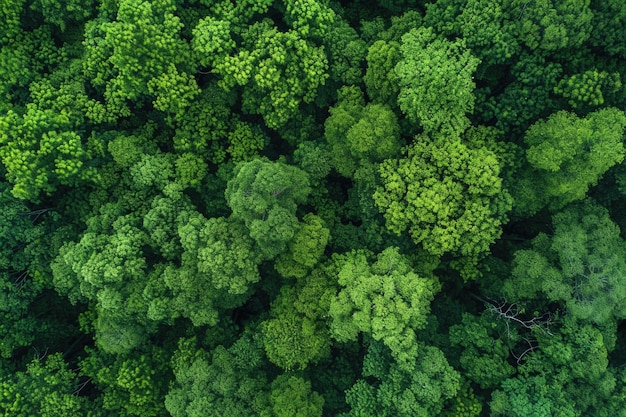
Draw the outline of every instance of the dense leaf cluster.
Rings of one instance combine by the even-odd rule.
[[[284,417],[523,416],[626,416],[626,161],[626,6],[622,0],[381,0],[376,2],[323,0],[3,0],[0,11],[0,416]]]

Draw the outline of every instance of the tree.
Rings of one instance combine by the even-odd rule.
[[[520,9],[517,25],[518,38],[529,48],[533,50],[538,48],[545,51],[553,51],[559,49],[576,48],[581,46],[589,37],[592,30],[592,20],[593,14],[589,6],[589,0],[581,2],[573,0],[563,1],[541,0],[531,5],[521,0],[513,2]]]
[[[526,155],[530,168],[524,171],[522,177],[513,191],[517,204],[516,211],[522,215],[532,215],[547,205],[551,211],[556,211],[571,202],[583,199],[590,187],[596,184],[602,175],[610,168],[624,159],[625,151],[622,143],[626,121],[626,117],[621,110],[613,108],[605,108],[589,114],[584,118],[580,118],[573,114],[563,111],[558,112],[547,119],[538,121],[527,130],[524,140],[527,145]]]
[[[498,158],[493,152],[485,148],[471,148],[458,139],[452,139],[436,136],[432,139],[425,135],[419,135],[408,149],[406,158],[385,160],[378,169],[382,182],[374,194],[374,201],[385,217],[387,229],[399,235],[407,229],[414,242],[421,245],[431,254],[440,256],[448,252],[466,258],[470,264],[488,252],[490,246],[501,234],[501,226],[506,220],[506,213],[511,207],[511,200],[507,191],[503,189]]]
[[[399,253],[397,248],[388,248],[377,256],[377,261],[370,265],[365,253],[356,251],[348,254],[340,261],[338,281],[342,288],[330,304],[331,334],[338,342],[355,341],[360,332],[368,334],[376,341],[382,341],[391,351],[392,355],[401,367],[410,369],[419,351],[414,330],[424,327],[430,304],[440,287],[434,278],[420,278],[412,269],[407,259]]]
[[[437,37],[431,28],[413,29],[402,37],[401,52],[403,57],[394,68],[400,87],[398,102],[400,108],[410,121],[417,123],[428,133],[441,132],[445,134],[460,135],[469,127],[470,123],[466,115],[474,110],[473,91],[475,87],[472,76],[480,61],[472,56],[461,38],[453,42]]]
[[[58,26],[62,31],[66,31],[74,25],[77,25],[83,22],[95,13],[95,2],[91,0],[85,2],[75,0],[62,3],[51,0],[34,0],[30,6],[31,10],[38,12],[43,16],[44,21]]]
[[[614,394],[615,384],[614,376],[607,368],[607,351],[601,332],[591,324],[580,324],[572,318],[567,318],[558,332],[550,334],[534,333],[539,338],[537,347],[527,358],[526,362],[520,367],[518,376],[502,381],[501,388],[493,392],[490,404],[492,415],[521,416],[543,416],[560,415],[573,417],[587,415],[606,401]]]
[[[24,371],[4,375],[0,384],[0,411],[3,415],[21,417],[34,416],[50,417],[64,415],[80,415],[101,416],[104,414],[97,408],[97,402],[89,402],[86,397],[76,395],[80,389],[78,381],[78,375],[69,369],[67,364],[63,359],[61,353],[55,353],[44,358],[31,360]]]
[[[273,416],[280,417],[321,417],[324,400],[319,394],[311,390],[311,386],[310,382],[296,376],[291,376],[284,374],[278,376],[272,383],[269,400],[273,411]]]
[[[324,40],[325,49],[327,50],[329,65],[328,71],[330,79],[341,84],[350,85],[356,84],[360,82],[363,75],[362,64],[367,53],[367,45],[359,36],[356,30],[349,25],[346,21],[335,16],[332,25],[332,30],[328,30]]]
[[[326,55],[321,47],[316,46],[296,30],[280,32],[266,20],[252,24],[240,34],[242,41],[236,54],[226,56],[214,62],[212,72],[222,76],[218,85],[227,90],[231,90],[237,85],[244,87],[242,95],[243,110],[248,113],[262,115],[267,126],[273,129],[277,129],[283,126],[298,113],[301,102],[309,103],[313,101],[319,86],[323,85],[328,77],[327,71],[328,67]],[[308,24],[302,22],[302,29]]]
[[[563,96],[574,109],[585,108],[589,107],[596,108],[604,104],[605,100],[604,96],[620,91],[622,84],[618,73],[609,73],[605,71],[589,70],[579,74],[575,74],[560,81],[554,89],[555,93]]]
[[[146,306],[141,296],[146,284],[147,261],[143,249],[147,242],[147,235],[141,228],[141,221],[136,214],[120,214],[121,204],[111,203],[102,209],[102,214],[93,218],[88,231],[83,234],[78,242],[67,242],[60,248],[59,253],[52,264],[53,282],[56,290],[67,297],[74,304],[78,302],[90,302],[95,316],[94,325],[99,345],[103,350],[113,353],[127,352],[141,344],[148,333],[157,329],[146,320]]]
[[[619,228],[612,222],[606,209],[589,200],[573,205],[553,216],[554,235],[550,237],[542,234],[533,240],[533,248],[516,251],[511,279],[504,283],[504,294],[509,301],[533,299],[544,293],[550,301],[562,303],[570,315],[581,321],[594,323],[601,325],[626,317],[624,302],[626,295],[626,286],[623,278],[626,271],[626,263]]]
[[[297,295],[292,287],[283,287],[279,295],[272,304],[270,319],[262,323],[261,332],[266,353],[269,360],[273,363],[288,371],[305,369],[309,363],[316,362],[330,354],[330,338],[326,326],[300,312],[294,304]]]
[[[178,113],[187,108],[199,91],[191,72],[190,61],[191,49],[189,45],[180,35],[182,24],[179,17],[174,14],[176,6],[168,0],[155,3],[141,0],[123,0],[119,2],[115,21],[109,21],[102,17],[93,20],[87,25],[85,42],[86,54],[83,62],[85,74],[95,88],[103,89],[107,110],[119,117],[130,115],[129,101],[141,103],[148,96],[154,98],[154,107],[165,112]]]
[[[330,109],[330,115],[325,122],[325,137],[331,149],[332,161],[335,168],[338,172],[347,177],[352,177],[359,166],[370,163],[379,162],[386,158],[392,157],[399,153],[401,144],[400,137],[400,130],[396,116],[387,106],[379,104],[365,104],[363,94],[358,87],[344,87],[338,92],[339,100],[336,106]]]
[[[42,110],[30,103],[23,114],[10,110],[0,118],[0,158],[7,171],[7,179],[14,184],[12,194],[18,198],[39,201],[41,192],[50,195],[59,185],[76,185],[87,182],[95,183],[100,179],[96,168],[88,162],[98,156],[97,145],[84,140],[71,124],[69,115],[63,112],[59,113],[51,110]]]
[[[289,251],[279,256],[275,264],[276,268],[282,276],[301,278],[313,267],[319,262],[323,255],[330,238],[330,232],[321,218],[315,215],[309,213],[303,217],[303,222],[292,242],[289,245]]]
[[[269,381],[263,371],[264,363],[262,348],[248,331],[229,348],[219,345],[209,353],[197,348],[195,339],[181,339],[178,350],[173,357],[172,362],[175,380],[165,398],[165,405],[169,413],[174,417],[193,417],[208,416],[233,417],[245,415],[263,415],[270,407],[268,395]]]
[[[484,313],[478,318],[468,313],[463,313],[461,324],[452,326],[449,331],[451,344],[462,347],[459,362],[464,371],[463,375],[483,389],[491,389],[498,386],[505,379],[514,374],[515,370],[508,362],[510,354],[509,349],[514,343],[508,336],[500,337],[491,325],[490,314]]]
[[[237,222],[221,218],[206,219],[197,212],[182,221],[178,230],[181,244],[184,250],[181,260],[181,269],[169,264],[164,273],[163,280],[173,293],[175,310],[181,311],[183,316],[191,318],[195,325],[216,324],[216,316],[212,313],[208,314],[211,304],[225,308],[232,308],[237,306],[249,296],[251,285],[260,279],[257,266],[260,262],[260,255],[254,251],[253,241],[247,236],[244,226]]]
[[[264,257],[270,259],[285,251],[288,243],[295,237],[299,224],[295,214],[298,204],[305,201],[310,191],[308,177],[306,173],[298,168],[279,162],[271,162],[257,159],[237,165],[233,177],[228,183],[225,194],[226,200],[232,211],[233,218],[244,222]]]
[[[494,1],[486,5],[474,0],[449,0],[426,4],[425,22],[439,33],[449,38],[459,36],[466,40],[468,46],[476,57],[480,58],[482,63],[491,65],[504,63],[512,58],[520,49],[515,22],[520,15],[518,7],[513,8],[509,3]]]
[[[593,0],[590,6],[593,16],[591,26],[596,29],[590,32],[590,40],[593,45],[602,47],[605,51],[611,55],[626,57],[626,40],[624,33],[618,30],[614,31],[613,28],[617,28],[626,23],[626,11],[622,8],[622,4],[616,0],[601,1]]]
[[[167,356],[163,350],[153,346],[148,348],[146,352],[127,358],[123,356],[114,356],[95,350],[87,350],[88,356],[80,362],[82,373],[90,378],[90,382],[97,386],[103,394],[101,405],[103,409],[121,416],[164,416],[166,411],[162,400],[167,390],[170,372]]]
[[[422,346],[413,369],[409,370],[392,361],[382,344],[373,342],[369,347],[368,352],[363,361],[363,379],[359,379],[355,385],[346,392],[346,401],[351,407],[350,412],[341,415],[342,417],[371,416],[398,416],[398,417],[439,415],[443,409],[445,401],[454,397],[460,388],[460,381],[459,374],[448,364],[442,351],[432,346]],[[376,385],[368,381],[374,379]]]
[[[378,40],[369,47],[367,55],[367,70],[363,80],[366,86],[368,95],[373,102],[378,103],[390,104],[395,103],[397,96],[400,91],[396,74],[394,70],[401,57],[399,42],[387,42],[382,40]]]

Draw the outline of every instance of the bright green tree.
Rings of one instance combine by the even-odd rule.
[[[166,411],[163,402],[163,398],[167,390],[170,372],[167,358],[164,351],[156,347],[150,347],[147,352],[127,358],[123,356],[114,356],[95,350],[87,350],[89,355],[80,362],[82,374],[90,377],[92,382],[103,392],[102,399],[102,409],[123,417],[138,416],[164,416]]]
[[[405,158],[385,160],[378,169],[383,184],[375,190],[374,201],[384,215],[387,228],[398,235],[407,230],[415,243],[421,244],[429,253],[440,256],[449,253],[467,258],[470,264],[488,252],[490,245],[501,235],[501,226],[506,220],[506,213],[511,207],[511,200],[508,193],[502,186],[499,158],[493,152],[483,147],[471,148],[458,139],[451,139],[435,136],[434,140],[424,134],[416,137]]]
[[[458,135],[465,131],[470,125],[467,115],[472,113],[474,108],[474,89],[473,74],[479,62],[466,47],[462,38],[452,42],[445,39],[438,38],[431,28],[413,29],[402,37],[401,51],[402,57],[394,69],[400,86],[398,105],[409,120],[422,126],[426,133],[441,132],[447,134]]]
[[[100,416],[104,415],[98,408],[97,402],[89,402],[86,397],[76,395],[80,389],[77,374],[68,368],[68,364],[64,361],[61,353],[56,353],[43,358],[36,358],[28,363],[25,371],[20,371],[10,375],[2,375],[3,379],[0,383],[0,413],[5,416],[26,417],[34,416],[51,417],[65,415],[79,415]]]
[[[319,394],[311,390],[311,383],[299,377],[284,374],[279,376],[272,382],[271,391],[269,399],[273,412],[272,416],[281,417],[321,417],[324,400]]]
[[[422,278],[413,271],[407,258],[399,254],[398,248],[389,248],[378,255],[376,262],[370,264],[364,252],[353,252],[347,255],[340,262],[338,281],[342,288],[330,304],[331,334],[339,342],[355,341],[359,333],[369,334],[375,341],[380,341],[386,345],[399,365],[410,369],[419,351],[415,330],[424,327],[431,301],[440,288],[438,282],[433,278]]]
[[[82,183],[93,183],[99,180],[98,171],[89,161],[100,155],[101,147],[94,143],[88,144],[89,139],[81,137],[81,133],[75,130],[67,113],[48,110],[41,110],[31,103],[23,113],[10,110],[0,118],[0,159],[7,171],[6,178],[14,184],[12,194],[21,199],[39,200],[41,194],[51,194],[61,185],[77,186]]]
[[[139,0],[123,0],[116,4],[117,12],[114,22],[101,17],[88,22],[84,44],[87,51],[83,61],[84,72],[93,86],[103,90],[108,111],[118,116],[128,116],[131,112],[129,104],[136,101],[140,103],[148,97],[153,99],[154,107],[162,111],[174,113],[182,112],[199,92],[189,66],[191,51],[189,44],[179,36],[182,26],[179,16],[175,16],[176,6],[169,0],[154,2]]]

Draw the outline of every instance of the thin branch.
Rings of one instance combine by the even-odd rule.
[[[90,377],[85,381],[79,384],[77,388],[73,393],[73,395],[78,395],[82,389],[84,389],[87,384],[92,381],[92,378]]]

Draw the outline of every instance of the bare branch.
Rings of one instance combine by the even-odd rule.
[[[531,352],[538,348],[539,346],[538,341],[525,338],[524,339],[528,344],[530,346],[519,355],[516,355],[514,351],[512,350],[511,349],[511,353],[515,358],[516,360],[518,365],[520,365],[523,358],[526,354]]]
[[[90,377],[85,381],[79,384],[77,388],[73,393],[73,395],[78,395],[82,389],[84,389],[87,384],[92,381],[92,378]]]
[[[508,323],[513,322],[529,330],[537,329],[549,335],[553,335],[548,328],[552,318],[550,314],[545,314],[541,316],[526,320],[520,317],[521,311],[519,307],[515,304],[509,304],[505,301],[501,302],[497,302],[494,300],[488,300],[488,310],[498,316],[498,318],[504,319],[508,329]]]

